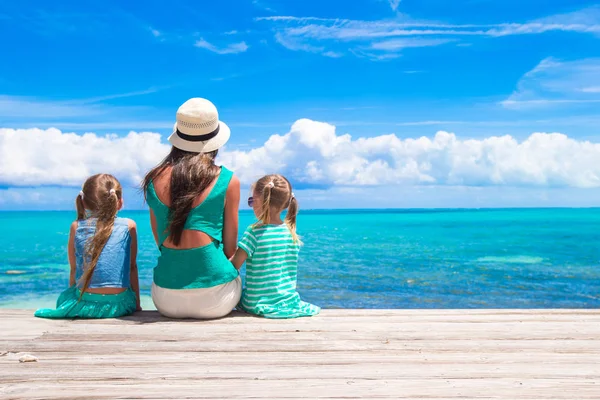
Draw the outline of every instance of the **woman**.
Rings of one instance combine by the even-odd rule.
[[[223,317],[231,312],[241,298],[241,280],[238,273],[229,260],[235,253],[238,230],[238,211],[240,195],[240,182],[228,169],[214,165],[218,149],[226,143],[230,136],[230,129],[218,119],[218,112],[214,105],[206,99],[194,98],[185,102],[177,111],[177,121],[169,140],[173,147],[169,155],[145,176],[143,187],[146,200],[149,206],[152,229],[160,254],[154,273],[152,296],[155,306],[162,315],[174,318],[191,318],[206,319]]]

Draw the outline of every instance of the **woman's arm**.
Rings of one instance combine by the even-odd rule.
[[[128,225],[131,239],[130,256],[130,280],[131,288],[136,295],[137,302],[136,305],[136,310],[141,311],[140,295],[139,286],[139,281],[137,263],[137,228],[135,222],[129,219]]]
[[[229,260],[238,271],[246,260],[248,256],[246,252],[240,248],[238,248],[234,256]]]
[[[68,244],[68,259],[70,267],[69,286],[74,286],[76,283],[76,265],[75,242],[75,235],[78,224],[78,221],[74,221],[71,225],[70,230]]]
[[[152,232],[157,246],[160,246],[157,232],[157,227],[156,218],[154,213],[152,209],[150,209],[150,220]]]
[[[223,242],[224,246],[224,252],[227,258],[233,257],[237,247],[238,231],[238,216],[240,196],[240,184],[239,179],[235,176],[233,176],[227,189],[224,213]]]

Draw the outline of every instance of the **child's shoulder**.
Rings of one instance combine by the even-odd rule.
[[[257,224],[249,226],[247,231],[257,237],[262,236],[266,236],[270,237],[277,236],[287,236],[291,234],[290,230],[285,224],[277,225]]]
[[[120,224],[125,226],[126,224],[130,230],[138,228],[134,220],[127,218],[117,217],[115,220],[116,223]]]

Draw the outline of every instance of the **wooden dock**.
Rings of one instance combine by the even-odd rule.
[[[600,399],[600,310],[326,310],[318,317],[292,320],[267,320],[236,314],[218,321],[175,321],[162,318],[155,312],[144,312],[121,320],[75,321],[53,321],[33,318],[31,311],[0,309],[0,399],[104,399],[127,398],[143,399],[332,398],[454,399],[459,398],[554,399]],[[37,356],[38,362],[19,363],[20,352]]]

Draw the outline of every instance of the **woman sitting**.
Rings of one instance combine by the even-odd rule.
[[[161,254],[153,273],[152,298],[157,309],[164,316],[175,318],[189,318],[206,319],[223,317],[231,312],[240,299],[242,286],[238,273],[229,260],[235,253],[238,231],[238,211],[240,195],[240,183],[230,170],[214,165],[218,149],[226,143],[230,136],[229,127],[219,120],[217,108],[207,99],[194,98],[185,102],[177,111],[177,120],[173,133],[169,139],[173,147],[169,155],[145,176],[143,187],[146,200],[149,206],[152,229]]]

